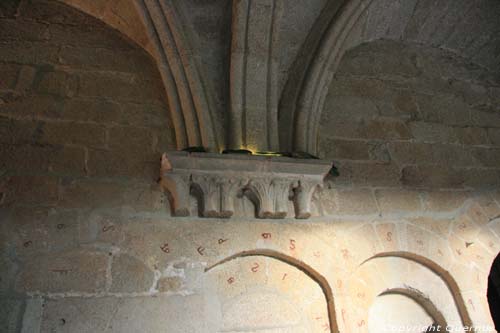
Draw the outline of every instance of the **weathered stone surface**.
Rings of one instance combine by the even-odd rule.
[[[22,324],[22,319],[24,304],[24,300],[16,298],[9,298],[1,295],[0,300],[0,330],[3,332],[16,332],[20,331]]]
[[[111,285],[110,292],[121,293],[137,293],[149,291],[152,287],[154,276],[153,272],[142,262],[135,258],[125,254],[121,254],[113,258],[113,261],[111,271],[112,284]]]
[[[372,190],[368,188],[364,189],[360,189],[338,190],[335,193],[336,204],[337,208],[336,213],[340,214],[351,215],[364,215],[377,214],[378,210]]]
[[[88,331],[97,332],[151,332],[166,331],[174,333],[189,332],[196,333],[206,332],[206,327],[201,321],[192,319],[204,317],[204,311],[202,297],[194,295],[192,296],[145,297],[117,298],[113,297],[95,298],[70,298],[50,300],[46,303],[41,326],[41,331],[76,332]]]
[[[38,204],[47,204],[45,205],[55,204],[59,199],[59,180],[57,177],[45,176],[12,176],[6,181],[7,191],[3,200],[4,203]]]
[[[72,251],[40,256],[31,258],[25,262],[19,275],[16,284],[16,289],[25,292],[58,293],[72,292],[89,293],[103,292],[106,284],[106,272],[108,264],[108,256],[106,253],[84,250],[74,250]]]
[[[402,211],[413,212],[417,212],[421,210],[421,200],[420,193],[416,191],[392,190],[378,190],[374,193],[381,211],[384,214],[397,213]]]

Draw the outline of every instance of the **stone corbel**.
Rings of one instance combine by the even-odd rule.
[[[271,218],[278,219],[287,217],[289,201],[293,200],[296,218],[305,219],[311,216],[311,204],[314,193],[322,184],[325,176],[331,168],[331,162],[316,160],[307,160],[282,157],[272,157],[240,155],[226,155],[205,153],[170,152],[162,157],[161,182],[164,189],[170,193],[173,216],[188,216],[190,212],[190,193],[195,195],[199,201],[200,215],[204,217],[219,218],[228,218],[234,215],[235,203],[240,194],[246,194],[255,204],[258,218]]]
[[[312,203],[314,194],[316,190],[322,187],[323,183],[318,181],[317,179],[311,180],[307,180],[303,179],[298,182],[298,186],[294,188],[294,203],[296,218],[301,219],[308,219],[312,214]]]
[[[285,179],[256,178],[251,180],[245,189],[251,192],[251,196],[256,201],[257,209],[257,218],[272,218],[277,219],[286,217],[288,210],[288,203],[290,191],[292,187],[292,181]]]

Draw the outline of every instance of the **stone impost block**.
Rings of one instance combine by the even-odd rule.
[[[298,159],[283,157],[274,157],[246,155],[226,155],[206,153],[168,152],[163,155],[161,171],[161,185],[169,192],[174,215],[179,216],[189,216],[189,194],[193,194],[199,201],[200,215],[204,217],[221,218],[230,218],[234,213],[234,201],[246,195],[256,205],[256,217],[261,218],[286,218],[289,200],[293,200],[296,218],[305,219],[311,217],[311,201],[316,190],[323,185],[324,178],[331,168],[331,162],[320,160]]]

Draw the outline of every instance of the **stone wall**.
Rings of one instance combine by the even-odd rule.
[[[464,60],[452,53],[438,49],[391,41],[381,40],[363,44],[349,51],[342,61],[329,91],[322,117],[319,144],[321,157],[338,160],[342,182],[349,184],[445,188],[497,187],[500,183],[500,111],[499,107],[500,85],[497,76],[484,69]]]
[[[398,127],[382,126],[377,133],[391,137],[366,137],[366,129],[340,135],[336,110],[325,111],[328,129],[321,137],[326,156],[338,159],[341,178],[328,181],[315,198],[315,217],[303,222],[290,218],[274,221],[254,219],[250,202],[242,200],[241,213],[231,220],[171,217],[167,198],[157,186],[160,152],[175,148],[160,77],[147,54],[99,22],[57,3],[38,2],[0,19],[0,122],[0,199],[0,331],[15,332],[329,332],[383,332],[385,323],[396,323],[380,316],[402,308],[400,322],[412,311],[419,311],[415,324],[428,325],[430,321],[455,325],[492,325],[485,296],[490,265],[500,250],[500,192],[480,177],[478,183],[451,184],[438,171],[434,177],[445,185],[400,183],[400,175],[390,182],[373,167],[359,173],[347,173],[345,165],[393,165],[394,154],[382,149],[403,141],[413,147],[415,139],[400,139]],[[444,139],[426,149],[459,147],[458,157],[468,149],[489,149],[483,158],[490,157],[491,144],[450,143]],[[353,145],[379,143],[382,147],[362,154],[351,148],[338,150],[344,140]],[[359,119],[368,119],[362,103],[348,112],[360,112]],[[473,171],[496,170],[494,165],[470,167]],[[392,93],[394,89],[384,85],[381,93]],[[443,95],[428,91],[440,103]],[[490,141],[496,131],[485,130]],[[363,101],[364,97],[350,94],[351,98]],[[416,84],[428,85],[418,77]],[[433,163],[434,170],[444,163]],[[380,97],[389,104],[393,99]],[[325,140],[337,140],[333,146]],[[197,202],[192,198],[193,212]]]

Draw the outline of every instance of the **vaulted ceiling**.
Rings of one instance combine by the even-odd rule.
[[[382,39],[388,39],[452,52],[465,60],[486,69],[498,78],[500,69],[500,1],[494,0],[253,0],[60,0],[102,20],[125,35],[151,53],[156,60],[164,83],[179,149],[189,146],[204,146],[216,151],[226,148],[246,148],[256,150],[290,150],[316,153],[320,118],[327,92],[342,57],[349,50],[361,44]]]

